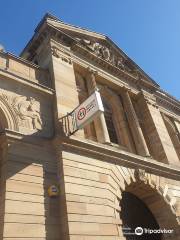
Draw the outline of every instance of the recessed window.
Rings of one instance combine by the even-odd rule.
[[[107,103],[103,100],[104,112],[105,119],[109,135],[110,139],[111,142],[114,143],[118,144],[118,140],[115,127],[114,125],[113,114],[111,109]]]

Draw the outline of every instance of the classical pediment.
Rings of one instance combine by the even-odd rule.
[[[51,15],[47,14],[41,22],[36,32],[42,27],[43,23],[46,23],[49,27],[53,28],[56,33],[56,36],[61,33],[60,41],[68,42],[68,43],[74,50],[78,48],[73,47],[76,46],[86,50],[86,56],[87,52],[98,59],[99,61],[102,60],[102,64],[108,68],[112,68],[118,71],[123,72],[129,76],[132,76],[133,78],[140,79],[146,83],[152,85],[150,86],[159,87],[157,83],[153,80],[133,61],[129,57],[110,39],[106,36],[102,34],[98,33],[85,29],[65,23],[61,21],[57,18]]]

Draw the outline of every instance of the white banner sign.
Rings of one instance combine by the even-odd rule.
[[[96,91],[88,98],[79,106],[75,109],[75,116],[77,127],[78,129],[82,128],[86,125],[92,121],[93,121],[96,116],[101,114],[104,110],[100,94],[100,93]]]

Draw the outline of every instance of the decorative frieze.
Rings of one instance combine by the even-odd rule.
[[[106,46],[98,42],[85,39],[76,38],[77,41],[82,45],[92,52],[98,57],[99,57],[108,62],[119,69],[130,73],[136,76],[137,76],[137,72],[136,70],[128,60],[113,51],[112,48]]]

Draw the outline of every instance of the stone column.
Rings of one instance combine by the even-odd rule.
[[[132,103],[131,99],[129,95],[129,93],[127,89],[126,88],[122,95],[124,101],[125,109],[127,113],[127,117],[129,122],[130,129],[131,127],[132,135],[133,135],[136,148],[138,154],[144,156],[150,156],[150,154],[144,138],[141,127],[140,126],[137,116]]]
[[[147,127],[146,130],[146,134],[150,144],[151,151],[153,155],[154,158],[160,161],[165,163],[169,163],[177,165],[179,164],[179,160],[176,152],[166,127],[159,109],[156,103],[156,99],[153,95],[148,93],[144,91],[142,91],[139,95],[138,104],[139,106],[142,110],[142,117],[144,122]]]
[[[51,56],[51,65],[50,70],[54,85],[55,90],[56,92],[55,96],[56,106],[55,104],[56,110],[57,108],[55,115],[56,113],[55,119],[59,119],[56,123],[55,121],[55,126],[58,130],[59,126],[59,120],[61,117],[65,116],[79,105],[79,101],[76,83],[75,77],[75,73],[73,63],[69,54],[64,51],[53,45],[51,48],[52,53]],[[82,129],[77,131],[74,135],[81,138],[84,138],[84,132]],[[68,124],[70,124],[70,128],[73,128],[71,123]]]
[[[94,119],[94,122],[96,134],[98,142],[103,143],[110,143],[110,140],[108,131],[105,120],[104,113],[101,113],[101,115]],[[91,95],[94,91],[98,89],[97,86],[95,76],[95,74],[97,73],[90,69],[88,69],[87,78],[87,82],[88,94]]]

